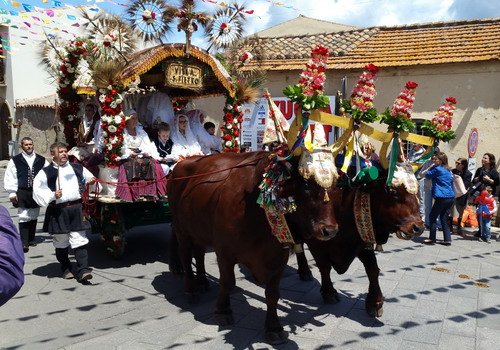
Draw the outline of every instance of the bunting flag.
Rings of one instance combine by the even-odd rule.
[[[26,12],[30,12],[33,11],[33,6],[29,4],[23,3],[22,5],[24,9]]]

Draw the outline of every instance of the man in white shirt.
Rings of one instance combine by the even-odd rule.
[[[12,204],[18,208],[18,214],[19,230],[23,246],[24,252],[29,252],[29,246],[36,246],[35,237],[37,221],[40,206],[33,200],[33,181],[35,177],[41,169],[50,163],[42,156],[34,152],[34,144],[32,139],[28,137],[24,137],[20,143],[22,152],[10,159],[4,176],[4,188],[9,194],[9,198]]]
[[[86,231],[90,226],[83,216],[81,196],[86,183],[91,184],[95,182],[95,177],[85,168],[81,164],[69,163],[67,145],[57,141],[49,147],[54,161],[37,174],[34,180],[33,199],[41,206],[48,206],[48,231],[53,237],[53,242],[56,252],[56,257],[60,264],[64,279],[69,279],[75,277],[68,254],[69,246],[73,249],[77,264],[76,277],[81,282],[86,281],[92,278],[91,270],[88,265],[88,255],[86,246],[89,241],[86,236]]]

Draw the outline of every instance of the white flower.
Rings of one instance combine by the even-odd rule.
[[[74,73],[75,71],[75,69],[70,67],[68,68],[67,69],[68,73]]]
[[[118,156],[114,159],[117,161],[121,161],[121,157],[119,156]]]
[[[228,124],[230,123],[226,124],[226,128],[228,129],[232,129],[233,125],[232,127],[232,124]]]
[[[108,92],[107,91],[106,89],[99,89],[99,91],[101,95],[100,97]]]
[[[110,104],[111,109],[112,108],[116,108],[117,104],[116,101],[112,101]]]
[[[114,125],[111,125],[108,127],[108,131],[111,133],[114,133],[118,130],[117,129]]]
[[[234,118],[233,121],[234,124],[237,124],[238,123],[238,119],[236,118]]]
[[[68,115],[67,119],[68,117],[68,121],[70,121],[70,122],[74,120],[75,118],[75,116],[73,115]]]
[[[230,141],[226,141],[225,144],[226,147],[231,147],[232,146],[232,142]]]
[[[116,136],[112,138],[111,137],[110,142],[112,144],[116,144],[118,142],[118,138]]]
[[[105,95],[100,95],[99,97],[99,101],[102,103],[104,103],[105,99]]]
[[[118,115],[114,116],[114,121],[116,124],[120,124],[122,121],[122,117],[121,113]]]
[[[112,85],[108,85],[107,89],[110,91],[113,89]]]
[[[107,149],[111,151],[113,149],[113,145],[110,143],[106,145]]]
[[[227,104],[226,107],[227,110],[232,110],[233,108],[233,106],[229,104]]]
[[[109,134],[105,131],[103,131],[102,134],[103,137],[107,137],[108,135]]]

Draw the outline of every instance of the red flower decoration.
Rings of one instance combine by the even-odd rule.
[[[379,70],[379,68],[373,64],[370,63],[365,66],[365,69],[369,71],[369,72],[373,74],[377,74]]]

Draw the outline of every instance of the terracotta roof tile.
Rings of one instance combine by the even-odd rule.
[[[378,27],[301,37],[286,37],[270,38],[265,45],[268,57],[262,64],[262,69],[273,70],[283,70],[302,69],[309,57],[309,52],[314,45],[320,43],[330,48],[332,57],[329,63],[329,68],[338,69],[363,68],[366,63],[373,63],[381,67],[388,67],[496,60],[500,60],[500,18],[491,19],[451,22],[443,22],[391,27]]]

